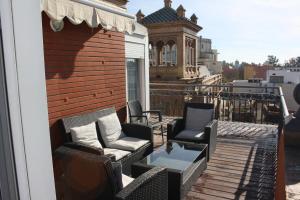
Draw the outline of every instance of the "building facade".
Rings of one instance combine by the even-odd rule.
[[[207,66],[207,67],[211,73],[212,74],[221,74],[223,70],[222,69],[222,63],[218,61],[218,52],[216,49],[212,49],[212,43],[211,39],[207,39],[200,36],[198,39],[198,65],[203,65]]]
[[[263,66],[258,65],[250,64],[252,65],[248,65],[244,66],[244,79],[246,80],[255,78],[258,79],[266,80],[267,69],[268,71],[274,67],[267,65],[261,65]]]
[[[280,69],[268,70],[267,73],[267,78],[268,86],[279,86],[281,87],[285,97],[287,106],[290,111],[297,111],[299,107],[294,98],[294,94],[293,93],[296,86],[296,85],[300,83],[300,69],[296,68],[288,68],[286,69]]]
[[[176,10],[172,7],[172,0],[164,0],[164,7],[161,9],[147,16],[145,16],[140,10],[137,14],[137,20],[148,28],[149,36],[150,81],[167,81],[190,80],[200,78],[200,70],[197,66],[198,38],[197,33],[203,28],[197,24],[197,16],[193,15],[189,18],[186,17],[184,6],[180,5]]]

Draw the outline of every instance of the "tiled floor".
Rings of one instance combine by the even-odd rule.
[[[186,196],[186,200],[197,199],[211,199],[215,200],[224,199],[273,199],[275,178],[276,154],[277,136],[277,127],[272,125],[264,125],[244,123],[219,121],[217,145],[217,150],[210,161],[206,170],[193,186]],[[161,137],[157,135],[155,138],[155,143],[157,146],[161,145]],[[165,118],[166,122],[173,119]]]

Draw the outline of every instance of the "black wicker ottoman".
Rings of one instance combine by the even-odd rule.
[[[167,144],[157,149],[152,153],[140,161],[136,162],[132,165],[132,176],[137,177],[156,166],[164,167],[168,169],[168,182],[169,200],[178,200],[183,198],[190,189],[192,185],[199,177],[202,173],[207,167],[207,144],[198,144],[173,140],[169,140]]]

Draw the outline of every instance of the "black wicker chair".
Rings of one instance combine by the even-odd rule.
[[[124,157],[120,160],[122,164],[123,173],[127,175],[131,175],[131,165],[135,162],[143,158],[147,155],[153,152],[153,131],[151,127],[143,125],[137,124],[122,124],[122,131],[129,137],[133,137],[146,140],[149,140],[149,142],[135,151]],[[62,121],[65,131],[65,141],[64,145],[73,148],[83,151],[100,155],[104,155],[104,151],[101,149],[96,149],[86,146],[82,144],[74,143],[71,136],[70,131],[71,133],[71,128],[86,125],[97,121],[100,117],[108,115],[112,113],[116,112],[114,108],[105,109],[90,113],[71,117],[63,118]],[[103,147],[106,147],[101,137],[100,131],[97,125],[98,138]],[[115,160],[115,156],[109,154],[105,156],[112,158],[113,162]]]
[[[118,187],[117,178],[114,172],[112,163],[110,159],[104,156],[97,156],[97,155],[62,146],[56,150],[53,157],[56,194],[58,200],[96,200],[100,199],[107,200],[168,200],[168,184],[167,171],[166,169],[157,167],[143,174],[135,179],[118,192]]]
[[[185,105],[183,118],[177,119],[176,119],[167,125],[167,139],[178,140],[190,142],[201,143],[208,144],[208,161],[214,152],[216,148],[216,144],[217,132],[218,121],[214,120],[214,104],[194,103],[186,103]],[[188,108],[201,109],[212,109],[213,113],[210,117],[210,122],[199,131],[200,132],[204,132],[198,137],[188,137],[184,138],[179,136],[180,133],[185,130],[186,121],[187,113]],[[205,117],[203,116],[199,116],[199,120],[201,117]]]
[[[142,107],[139,101],[137,100],[133,101],[130,101],[127,103],[129,112],[130,123],[139,124],[144,124],[153,128],[159,128],[161,131],[162,141],[164,144],[163,131],[164,133],[163,129],[162,116],[160,111],[159,110],[155,110],[143,111]],[[147,115],[148,113],[152,114],[156,114],[158,116],[158,120],[153,122],[149,120]]]

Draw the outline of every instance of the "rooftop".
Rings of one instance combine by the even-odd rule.
[[[198,26],[197,27],[200,31],[202,28],[190,19],[184,16],[182,16],[178,15],[177,11],[170,6],[165,6],[165,7],[143,18],[142,23],[146,25],[149,24],[163,23],[176,22],[185,22],[194,26]],[[183,7],[181,4],[180,7],[177,9],[182,9]],[[193,15],[191,16],[194,18],[197,16]]]

